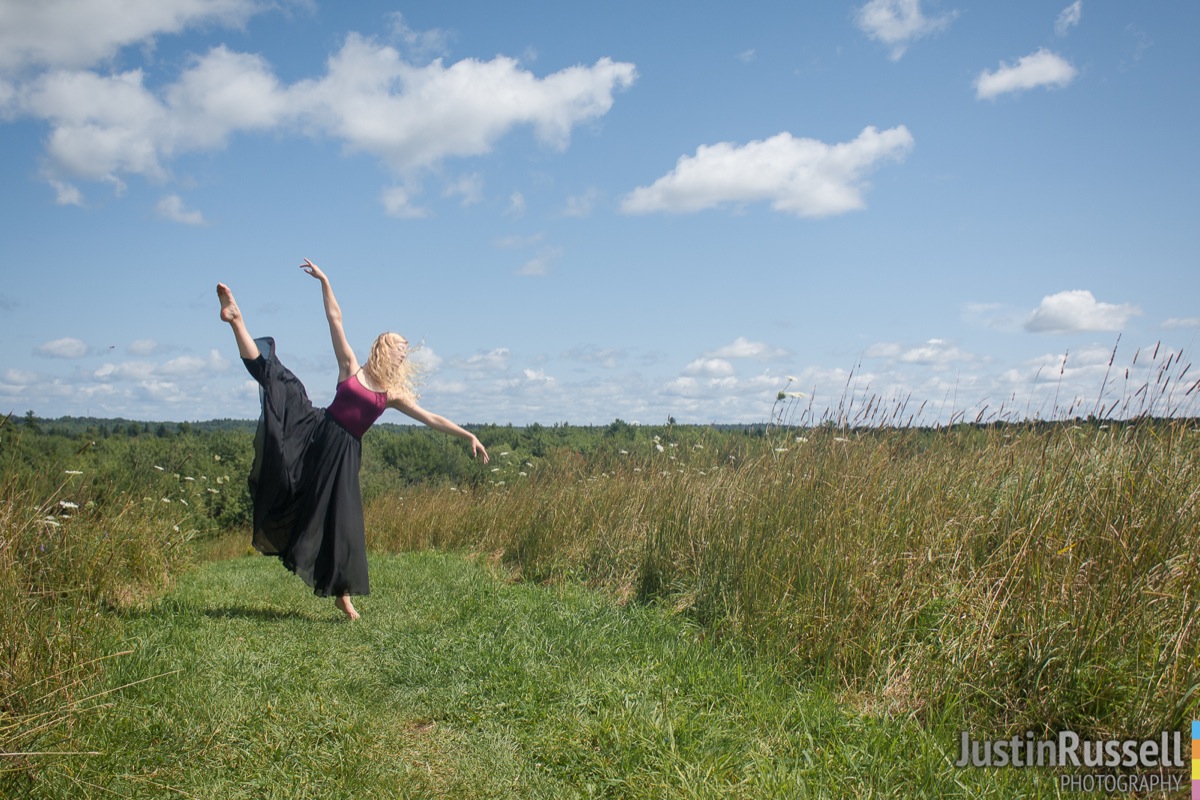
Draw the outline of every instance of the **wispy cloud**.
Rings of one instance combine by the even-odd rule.
[[[517,271],[517,275],[538,277],[548,275],[551,265],[563,255],[563,249],[558,247],[547,247],[532,258],[526,261]]]
[[[508,205],[505,211],[505,215],[511,218],[520,218],[524,216],[526,209],[526,201],[522,192],[514,191],[510,196]]]
[[[382,191],[380,196],[386,215],[401,219],[418,219],[428,216],[428,210],[415,204],[411,191],[404,186],[393,186]]]
[[[55,358],[74,359],[87,355],[89,349],[86,343],[80,339],[69,337],[64,337],[41,344],[34,350],[38,355]]]
[[[707,357],[720,359],[741,358],[760,360],[773,360],[785,357],[789,354],[787,350],[769,344],[765,342],[749,340],[745,337],[737,337],[733,342],[716,349],[705,354]]]
[[[131,342],[127,349],[130,354],[141,357],[150,356],[160,351],[160,345],[155,339],[140,339]]]
[[[801,217],[818,218],[864,208],[865,176],[887,161],[902,161],[914,145],[914,139],[905,126],[900,126],[882,131],[867,126],[853,141],[830,145],[814,139],[797,138],[786,132],[741,146],[726,142],[699,147],[695,155],[681,157],[673,170],[650,185],[636,189],[624,198],[620,208],[626,213],[637,214],[656,212],[688,213],[730,204],[770,202],[772,209]]]
[[[1133,317],[1142,314],[1141,308],[1131,304],[1114,304],[1097,301],[1093,294],[1085,289],[1061,292],[1044,297],[1039,305],[1026,320],[1024,327],[1026,331],[1045,333],[1069,333],[1079,331],[1121,331]]]
[[[1079,73],[1065,58],[1043,48],[1031,54],[1023,57],[1014,65],[1009,65],[1004,62],[994,71],[985,70],[976,78],[975,85],[978,99],[992,99],[1003,94],[1024,91],[1039,87],[1061,88],[1070,84]]]
[[[732,376],[735,372],[733,365],[728,361],[722,358],[698,358],[689,363],[683,370],[683,374],[689,376],[718,377]]]
[[[483,198],[483,177],[476,172],[468,175],[464,175],[447,185],[443,191],[443,197],[461,196],[461,205],[467,206],[479,203]]]
[[[206,225],[206,220],[201,212],[187,209],[181,197],[176,194],[170,194],[162,198],[156,206],[156,210],[159,216],[172,221],[195,226]]]
[[[1082,0],[1075,0],[1072,4],[1063,9],[1060,13],[1055,24],[1055,32],[1060,37],[1066,36],[1070,29],[1076,26],[1080,23],[1082,16]]]
[[[484,353],[477,353],[465,359],[458,359],[453,362],[453,366],[463,369],[474,370],[494,371],[507,369],[508,363],[511,354],[509,348],[496,348]]]
[[[911,43],[919,39],[939,32],[947,28],[958,12],[950,12],[931,18],[922,12],[920,0],[872,0],[859,9],[856,19],[857,26],[871,38],[891,47],[891,60],[900,60]]]
[[[563,213],[563,216],[581,218],[591,216],[599,196],[599,190],[592,186],[582,194],[568,197]]]

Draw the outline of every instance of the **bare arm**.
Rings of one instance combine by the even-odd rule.
[[[342,321],[342,313],[327,277],[318,267],[306,258],[300,268],[320,281],[325,311],[330,330],[333,348],[339,367],[338,383],[347,379],[358,370],[359,364],[345,336]]]
[[[486,450],[477,437],[444,417],[425,410],[415,403],[398,398],[389,398],[388,407],[396,409],[435,430],[464,438],[470,443],[472,457],[482,453],[482,460],[484,464],[488,463],[489,457]]]

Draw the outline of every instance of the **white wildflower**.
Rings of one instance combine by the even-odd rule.
[[[775,452],[780,453],[787,452],[788,448],[784,447],[778,447],[774,449]]]
[[[620,448],[619,453],[623,455],[627,455],[629,454],[627,450],[623,449],[621,449]]]
[[[65,470],[65,474],[75,476],[84,474],[79,470]]]
[[[182,498],[178,501],[183,505],[187,506],[190,504],[186,501],[187,500]]]
[[[213,494],[219,494],[219,490],[215,489],[214,489],[210,487],[206,489],[207,492]]]
[[[170,504],[169,503],[172,501],[168,498],[164,497],[165,498],[161,498],[161,502]]]
[[[65,500],[60,500],[58,505],[62,508],[67,509],[78,509],[79,507],[77,503],[71,501]]]
[[[657,451],[660,452],[664,452],[664,447],[660,444],[656,444],[655,446]]]
[[[42,521],[47,525],[53,527],[60,527],[60,523],[56,519],[50,518],[46,518]]]
[[[500,470],[500,468],[492,468],[491,471],[493,473],[499,472]]]
[[[522,477],[527,477],[527,473],[523,471],[522,471],[517,474]]]
[[[154,469],[161,472],[166,470],[161,466],[157,465],[154,465]]]
[[[195,478],[191,476],[186,476],[182,479],[185,481],[194,482]]]
[[[836,442],[847,442],[850,440],[849,439],[842,437],[835,437],[834,440]]]
[[[795,439],[796,442],[806,442],[809,440],[805,437],[801,436],[797,436]]]
[[[222,457],[218,454],[214,454],[213,458],[214,462],[220,462]]]

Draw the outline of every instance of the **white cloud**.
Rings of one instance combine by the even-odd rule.
[[[629,87],[637,77],[634,65],[603,58],[591,66],[573,66],[540,79],[519,67],[517,60],[499,55],[488,62],[468,58],[445,67],[440,59],[422,67],[405,62],[395,49],[374,43],[358,34],[349,35],[340,51],[330,58],[326,76],[316,81],[302,81],[290,90],[308,126],[343,140],[351,149],[379,156],[398,173],[433,166],[446,158],[487,154],[500,137],[518,125],[531,125],[541,140],[555,147],[565,147],[572,127],[582,121],[601,116],[611,108],[614,91]]]
[[[1131,304],[1114,304],[1098,302],[1090,291],[1085,290],[1062,291],[1043,298],[1038,308],[1034,310],[1024,324],[1025,331],[1033,332],[1066,333],[1080,331],[1121,331],[1131,318],[1142,313],[1140,308]]]
[[[505,215],[512,218],[519,218],[525,215],[526,207],[526,201],[522,192],[515,191],[510,195],[509,204],[505,211]]]
[[[735,371],[733,365],[727,360],[720,358],[698,358],[689,363],[683,370],[683,374],[688,376],[721,377],[732,376]]]
[[[747,358],[759,360],[768,360],[782,358],[788,355],[787,351],[762,342],[751,341],[744,337],[738,337],[735,341],[706,354],[707,357],[720,359],[741,358]]]
[[[415,59],[423,59],[432,56],[445,54],[448,50],[448,44],[453,34],[439,29],[433,29],[425,31],[416,31],[408,27],[401,12],[393,12],[388,15],[391,27],[391,36],[403,43],[408,53]]]
[[[549,274],[551,264],[562,256],[563,252],[562,248],[554,247],[549,247],[544,249],[536,256],[528,260],[517,270],[516,274],[524,276],[533,276],[537,277]]]
[[[455,181],[447,185],[443,192],[443,197],[461,196],[461,203],[464,207],[479,203],[483,198],[483,177],[478,173],[461,176]]]
[[[428,210],[414,204],[410,191],[403,187],[395,186],[383,190],[380,197],[385,209],[385,213],[390,216],[402,219],[414,219],[428,216]]]
[[[1077,70],[1062,57],[1042,47],[1036,52],[1021,58],[1016,65],[1008,65],[1004,61],[996,71],[985,70],[976,78],[975,85],[978,99],[992,99],[1002,94],[1027,90],[1038,87],[1064,87],[1070,84],[1077,75]]]
[[[582,194],[568,197],[565,209],[563,211],[563,216],[582,218],[590,216],[594,209],[597,200],[599,196],[599,192],[595,187],[591,187]]]
[[[454,366],[460,368],[471,370],[499,371],[507,368],[510,352],[507,348],[496,348],[485,353],[478,353],[463,360],[455,360]]]
[[[894,342],[883,342],[874,344],[867,348],[864,355],[870,358],[880,358],[910,364],[944,367],[955,361],[970,361],[975,359],[973,355],[942,339],[933,338],[919,345],[906,347]]]
[[[935,338],[929,340],[923,344],[909,349],[899,355],[899,360],[906,363],[911,363],[938,366],[943,366],[955,361],[968,361],[973,360],[974,356],[960,349],[947,341]]]
[[[35,352],[40,355],[50,357],[71,359],[80,358],[86,355],[88,351],[86,343],[76,338],[66,337],[44,343],[38,346]]]
[[[3,379],[5,383],[13,386],[25,386],[33,384],[40,380],[39,376],[36,372],[22,370],[6,369],[3,374]]]
[[[223,371],[228,368],[228,362],[217,349],[211,349],[207,358],[196,356],[180,356],[164,363],[157,371],[160,375],[174,377],[203,377],[215,372]]]
[[[1162,323],[1163,328],[1175,330],[1176,329],[1200,328],[1200,317],[1193,317],[1189,318],[1169,318]]]
[[[899,60],[904,54],[909,44],[916,40],[944,30],[956,16],[957,11],[930,18],[924,15],[920,6],[920,0],[872,0],[859,9],[856,19],[858,26],[871,38],[891,47],[891,60]]]
[[[136,174],[159,180],[169,177],[168,163],[181,153],[222,148],[235,133],[274,130],[337,138],[351,151],[366,152],[383,160],[407,188],[386,191],[384,201],[388,214],[407,218],[425,213],[411,202],[415,175],[449,158],[486,155],[503,135],[520,126],[531,126],[541,142],[564,149],[576,124],[604,115],[612,107],[615,92],[631,85],[637,77],[634,65],[603,58],[590,66],[573,66],[540,78],[521,68],[514,59],[498,56],[487,62],[469,58],[446,66],[439,59],[421,67],[405,61],[397,50],[352,33],[329,59],[325,75],[284,87],[261,56],[232,52],[222,45],[191,59],[175,82],[160,89],[150,88],[141,69],[103,75],[77,69],[54,69],[10,90],[6,109],[50,123],[46,148],[56,172],[48,179],[59,181],[68,176],[119,183],[119,174]],[[453,189],[471,203],[478,195],[477,186],[469,180]]]
[[[1082,0],[1075,0],[1072,4],[1063,9],[1056,20],[1055,29],[1056,34],[1061,37],[1066,36],[1070,29],[1076,26],[1080,23],[1082,15]]]
[[[182,198],[176,194],[172,194],[163,197],[156,206],[157,213],[162,217],[169,220],[189,225],[205,225],[206,221],[202,213],[198,211],[186,209]]]
[[[50,184],[55,189],[56,195],[56,204],[61,205],[73,205],[82,207],[84,205],[83,196],[80,190],[72,184],[65,182],[51,179]]]
[[[229,363],[217,349],[212,349],[207,357],[188,355],[176,357],[160,364],[139,360],[105,363],[90,373],[93,378],[100,381],[131,381],[141,384],[160,382],[164,378],[175,380],[200,380],[212,378],[214,374],[228,371]],[[157,344],[150,340],[140,340],[142,344],[137,350],[149,352],[157,349]],[[131,344],[130,351],[135,350]]]
[[[257,0],[39,0],[32,2],[17,1],[0,5],[0,70],[17,71],[31,67],[70,68],[85,67],[113,56],[126,45],[152,40],[155,35],[177,33],[190,26],[215,23],[229,27],[239,27],[254,14],[268,7]]]
[[[100,381],[121,380],[143,381],[152,379],[157,369],[153,363],[142,361],[128,361],[119,363],[105,363],[92,372],[92,377]]]
[[[155,354],[159,350],[160,346],[156,340],[150,339],[141,339],[131,342],[127,349],[130,354],[137,356],[147,356]]]
[[[673,170],[649,186],[637,188],[623,200],[622,211],[635,214],[662,211],[678,213],[694,212],[722,205],[769,201],[775,210],[806,217],[823,217],[863,208],[864,177],[886,160],[902,161],[915,143],[906,127],[900,126],[882,132],[867,126],[853,141],[829,145],[814,139],[796,138],[786,132],[741,146],[726,142],[699,147],[695,156],[681,156]]]
[[[752,48],[741,52],[737,56],[738,59],[744,63],[749,63],[755,60],[756,56],[756,50]]]

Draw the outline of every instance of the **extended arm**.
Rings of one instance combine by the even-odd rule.
[[[398,399],[393,399],[388,402],[389,407],[394,408],[435,430],[464,438],[470,443],[472,458],[481,453],[484,464],[488,463],[489,457],[486,450],[477,437],[446,418],[423,409],[418,404]]]
[[[342,321],[342,313],[327,277],[317,266],[307,259],[299,267],[321,282],[323,301],[335,355],[339,366],[338,382],[344,381],[358,370],[359,364],[345,336]]]

